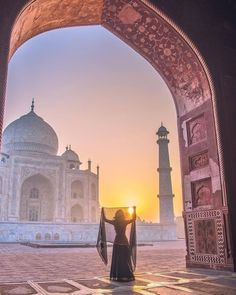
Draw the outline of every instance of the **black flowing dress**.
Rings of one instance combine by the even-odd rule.
[[[116,235],[113,246],[112,258],[110,274],[110,279],[116,281],[131,281],[135,279],[132,268],[131,257],[131,252],[129,243],[125,233],[127,224],[131,221],[121,220],[118,221],[114,220],[112,223],[114,227],[116,234]]]

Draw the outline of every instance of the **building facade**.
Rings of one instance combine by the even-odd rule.
[[[31,111],[8,125],[4,131],[2,145],[2,151],[0,165],[0,220],[10,222],[63,222],[98,223],[99,205],[98,187],[99,175],[99,166],[96,174],[91,171],[91,162],[89,159],[87,169],[83,170],[80,169],[81,162],[78,155],[69,146],[61,156],[57,155],[58,147],[58,138],[53,128],[34,112],[34,106],[32,102]]]

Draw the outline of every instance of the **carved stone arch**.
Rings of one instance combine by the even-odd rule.
[[[38,241],[42,240],[42,236],[41,233],[38,232],[35,237],[35,240]]]
[[[85,25],[101,24],[101,17],[103,5],[103,0],[90,0],[86,1],[82,0],[28,0],[19,13],[12,29],[10,44],[9,56],[10,58],[20,46],[29,39],[39,34],[53,29],[67,27]]]
[[[21,186],[21,196],[20,201],[19,216],[20,220],[25,221],[53,221],[54,213],[55,201],[53,185],[51,181],[47,178],[41,174],[37,173],[25,179]],[[32,198],[32,190],[37,190],[37,198]]]
[[[84,199],[84,187],[83,182],[79,179],[75,179],[77,180],[73,180],[71,184],[71,198],[74,199]]]
[[[21,183],[23,183],[26,179],[35,175],[41,175],[41,176],[46,178],[50,180],[52,184],[55,183],[56,177],[56,172],[53,170],[54,171],[43,169],[31,167],[22,167],[21,170]]]
[[[44,235],[44,239],[45,241],[53,239],[52,238],[52,237],[51,233],[47,233]]]
[[[25,0],[17,19],[15,20],[10,42],[10,52],[4,53],[10,57],[21,44],[37,34],[60,27],[100,24],[125,42],[146,59],[160,74],[166,82],[172,94],[176,107],[178,123],[182,172],[184,214],[187,237],[187,266],[200,266],[218,268],[227,268],[232,267],[232,257],[230,251],[230,239],[227,235],[228,215],[227,201],[222,186],[220,175],[223,175],[219,136],[214,97],[214,90],[209,73],[203,59],[192,43],[179,28],[160,11],[145,0],[90,0],[86,1],[78,0],[39,0],[29,1]],[[194,200],[194,191],[191,187],[207,178],[208,179],[213,201],[208,209],[199,209],[193,206]],[[195,232],[205,228],[205,224],[217,228],[211,239],[215,244],[213,253],[204,252],[205,247],[201,247],[201,252],[196,246],[201,238],[205,236],[204,232],[196,236]],[[198,165],[198,174],[191,173],[196,155],[200,158],[204,158],[204,168]],[[198,126],[198,134],[205,134],[202,128],[206,128],[206,137],[194,136],[194,142],[191,142],[190,137],[192,131],[196,131],[190,126]]]

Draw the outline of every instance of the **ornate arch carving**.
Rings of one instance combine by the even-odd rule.
[[[125,0],[105,0],[104,5],[102,19],[102,25],[127,43],[132,47],[151,63],[156,70],[160,73],[168,85],[175,101],[178,116],[182,116],[211,98],[210,86],[205,71],[196,54],[192,49],[176,30],[151,8],[142,1],[138,0],[127,1]]]

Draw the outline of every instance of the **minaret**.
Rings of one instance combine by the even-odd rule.
[[[158,198],[159,196],[160,224],[167,224],[174,223],[173,199],[174,196],[172,192],[171,173],[172,168],[170,166],[168,146],[169,140],[167,136],[169,133],[165,127],[164,127],[161,122],[161,126],[156,133],[158,136],[157,144],[159,145],[159,167],[157,170],[159,173],[159,193]]]

